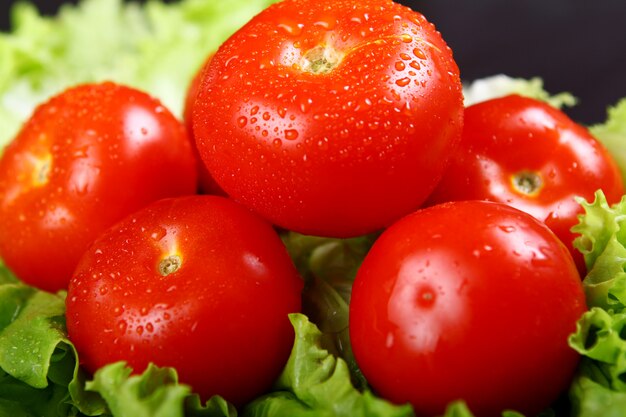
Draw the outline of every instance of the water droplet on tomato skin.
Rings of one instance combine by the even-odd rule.
[[[281,30],[292,36],[299,36],[302,32],[303,27],[304,29],[304,24],[300,23],[297,23],[286,19],[279,23],[278,23],[277,27]]]
[[[285,135],[285,139],[290,140],[296,140],[299,136],[299,134],[297,130],[293,129],[288,129],[284,131]]]
[[[506,233],[511,233],[516,231],[517,230],[515,226],[509,225],[500,225],[502,226],[498,226],[500,230],[504,231]]]
[[[248,121],[247,117],[243,116],[242,116],[237,119],[237,123],[238,127],[243,128],[247,125]]]
[[[126,321],[124,320],[120,320],[117,324],[117,328],[120,333],[125,333],[127,329],[128,325]]]

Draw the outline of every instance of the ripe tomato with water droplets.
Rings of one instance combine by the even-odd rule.
[[[13,141],[4,151],[0,165],[0,258],[26,283],[51,291],[66,288],[77,262],[90,243],[104,230],[126,215],[159,198],[195,193],[197,180],[196,163],[184,126],[157,100],[140,91],[111,83],[81,85],[64,91],[38,107]]]
[[[429,199],[432,204],[455,200],[482,199],[508,204],[529,213],[547,224],[568,247],[577,264],[582,277],[586,272],[583,256],[573,245],[575,234],[569,229],[578,223],[578,215],[583,214],[583,207],[574,199],[579,196],[591,202],[597,189],[603,189],[609,203],[617,203],[625,192],[618,167],[604,146],[591,135],[586,128],[574,122],[561,111],[541,101],[514,95],[478,103],[467,108],[461,142],[439,184]]]
[[[187,128],[188,133],[191,137],[192,145],[198,164],[198,182],[199,192],[207,194],[226,196],[226,194],[215,181],[203,162],[200,157],[196,146],[193,132],[192,119],[193,109],[200,86],[201,78],[203,70],[207,66],[211,59],[213,54],[209,54],[204,63],[194,76],[191,81],[187,89],[184,106],[183,119]]]
[[[536,415],[552,404],[569,386],[579,359],[579,354],[568,346],[568,336],[575,331],[577,321],[586,309],[584,292],[574,263],[567,249],[548,227],[528,214],[503,204],[483,201],[460,201],[433,206],[405,217],[386,230],[375,243],[359,269],[353,288],[350,306],[350,338],[357,363],[373,389],[381,395],[397,403],[411,402],[418,416],[442,415],[448,402],[463,399],[476,416],[490,417],[501,416],[504,409],[516,410],[529,416]]]
[[[301,0],[285,0],[267,8],[225,42],[215,54],[203,76],[193,114],[193,129],[201,156],[217,182],[230,196],[253,209],[278,226],[308,234],[347,237],[378,230],[418,207],[433,189],[460,134],[463,109],[459,72],[450,50],[438,32],[421,14],[388,0],[367,1],[339,0],[316,2]]]
[[[70,283],[66,304],[68,333],[86,369],[92,372],[109,363],[124,360],[139,374],[150,364],[175,367],[181,382],[188,384],[205,399],[218,394],[235,403],[242,404],[269,389],[285,364],[293,345],[293,331],[287,315],[299,311],[302,282],[280,238],[269,224],[232,200],[215,196],[189,196],[161,200],[126,218],[99,237],[82,258]]]

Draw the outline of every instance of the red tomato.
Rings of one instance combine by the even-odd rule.
[[[418,207],[434,188],[442,173],[447,159],[458,139],[462,123],[462,95],[458,69],[450,50],[434,27],[420,14],[389,0],[335,0],[331,1],[285,0],[271,6],[259,14],[220,47],[203,77],[193,117],[193,127],[200,154],[215,179],[227,193],[281,227],[309,234],[344,237],[364,234],[384,227]]]
[[[432,203],[455,200],[482,199],[505,203],[531,214],[548,225],[569,248],[577,263],[580,273],[585,275],[584,257],[571,245],[575,236],[569,229],[579,222],[577,216],[583,213],[583,209],[575,200],[576,195],[591,201],[597,189],[603,189],[610,203],[617,203],[624,193],[620,172],[609,153],[585,128],[575,123],[562,112],[545,103],[532,99],[513,95],[488,101],[471,106],[466,109],[462,140],[442,180],[430,199]]]
[[[70,283],[67,299],[67,326],[70,339],[76,347],[84,366],[91,372],[106,364],[121,360],[126,360],[136,372],[141,372],[151,362],[161,366],[175,367],[182,382],[190,384],[204,399],[217,393],[240,405],[267,390],[283,368],[293,345],[293,331],[287,314],[299,311],[302,283],[280,239],[271,226],[231,200],[214,196],[189,196],[158,201],[125,219],[99,237],[82,258]]]
[[[195,160],[183,125],[156,100],[143,93],[127,87],[105,83],[75,87],[64,92],[37,108],[15,139],[4,151],[0,164],[0,257],[23,281],[49,291],[65,288],[80,257],[89,245],[101,232],[126,215],[159,198],[194,193],[196,188]]]
[[[569,385],[578,361],[578,354],[568,346],[568,335],[575,331],[577,320],[586,309],[583,289],[573,261],[567,249],[545,225],[524,212],[502,204],[483,201],[463,201],[443,204],[419,211],[402,219],[384,232],[367,255],[356,277],[350,305],[350,335],[356,360],[368,381],[379,394],[395,402],[411,402],[419,416],[440,415],[451,400],[464,399],[476,416],[500,416],[503,409],[514,409],[532,416],[549,406]]]
[[[188,131],[192,138],[193,149],[198,161],[198,174],[199,188],[200,192],[207,194],[226,196],[226,194],[215,181],[210,173],[202,161],[193,138],[192,113],[193,108],[200,86],[201,78],[203,70],[210,61],[212,57],[212,53],[207,57],[206,61],[193,78],[187,90],[183,117]]]

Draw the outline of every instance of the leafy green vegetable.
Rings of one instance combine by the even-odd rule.
[[[376,238],[375,234],[349,239],[326,238],[302,235],[294,232],[289,232],[283,235],[283,240],[301,275],[305,280],[305,288],[303,292],[303,312],[312,322],[316,324],[323,334],[321,342],[323,348],[346,361],[350,369],[353,381],[359,388],[365,388],[367,384],[359,369],[353,356],[349,336],[348,322],[349,304],[352,284],[360,265]]]
[[[0,149],[12,139],[23,122],[28,118],[35,106],[68,87],[83,82],[110,80],[140,88],[158,98],[177,115],[182,115],[184,99],[189,82],[209,53],[217,49],[224,40],[252,17],[276,0],[233,0],[227,1],[184,0],[171,4],[151,0],[142,6],[137,3],[127,3],[122,0],[83,0],[76,6],[64,6],[56,17],[41,17],[33,5],[23,2],[17,3],[12,11],[13,31],[0,35]]]
[[[171,368],[159,368],[151,364],[142,375],[131,376],[131,370],[122,361],[107,366],[96,372],[93,381],[87,382],[86,389],[100,393],[105,400],[113,416],[118,417],[182,417],[186,416],[209,417],[237,417],[237,410],[222,398],[217,396],[213,397],[207,402],[206,406],[201,406],[198,395],[191,395],[190,387],[178,383],[176,371]]]
[[[570,396],[574,415],[581,417],[622,415],[626,401],[626,276],[624,269],[626,257],[626,198],[611,207],[602,192],[598,191],[592,203],[580,201],[586,213],[580,217],[580,223],[571,230],[581,235],[575,241],[575,245],[584,255],[586,264],[589,271],[583,282],[590,310],[579,321],[576,333],[570,337],[569,344],[585,357],[570,390]]]
[[[75,384],[83,377],[77,365],[77,354],[66,336],[64,315],[65,309],[64,294],[52,294],[40,291],[19,283],[9,281],[0,283],[0,415],[49,416],[77,415],[77,409],[72,403],[71,398],[74,394],[76,406],[84,406],[84,411],[93,414],[102,413],[105,408],[104,403],[95,396],[85,393]],[[7,270],[0,266],[0,276],[11,276]]]
[[[561,108],[565,106],[570,107],[576,105],[577,99],[569,93],[565,92],[553,95],[545,91],[542,78],[536,77],[530,79],[513,78],[503,74],[500,74],[480,79],[464,85],[464,91],[465,105],[468,106],[483,101],[512,94],[516,94],[545,101],[557,108]]]
[[[352,385],[349,370],[345,361],[336,357],[321,347],[322,332],[303,315],[295,314],[290,317],[296,332],[296,337],[292,353],[286,366],[275,386],[275,392],[254,401],[244,410],[244,415],[255,417],[271,416],[275,415],[297,417],[305,416],[334,417],[348,416],[353,417],[366,416],[370,417],[413,416],[412,408],[408,405],[396,406],[374,396],[368,391],[361,393]]]
[[[595,125],[590,127],[590,132],[605,145],[619,166],[623,178],[626,183],[626,97],[618,102],[615,106],[608,109],[608,117],[606,123]]]

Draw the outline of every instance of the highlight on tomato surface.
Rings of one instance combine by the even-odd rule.
[[[602,144],[591,135],[587,129],[571,120],[566,114],[544,102],[515,95],[510,95],[469,106],[465,111],[462,139],[436,189],[429,199],[431,204],[455,200],[483,199],[507,204],[529,213],[541,221],[545,222],[569,248],[583,277],[586,272],[582,254],[572,246],[575,235],[570,229],[578,223],[578,216],[584,212],[576,197],[591,200],[598,189],[602,189],[609,203],[617,203],[625,192],[620,172],[612,157]]]
[[[293,345],[294,334],[287,314],[300,311],[302,282],[281,240],[269,224],[232,200],[215,196],[188,196],[161,200],[129,216],[99,237],[82,258],[71,280],[66,301],[68,335],[75,346],[86,369],[92,372],[107,364],[124,360],[139,374],[149,363],[176,368],[182,383],[188,384],[206,400],[213,395],[220,395],[230,401],[240,405],[267,391],[284,366]]]
[[[547,226],[528,214],[503,204],[483,201],[459,201],[432,206],[405,217],[386,230],[374,244],[357,273],[350,304],[350,338],[357,363],[375,392],[397,403],[411,402],[417,415],[441,415],[450,401],[464,400],[476,416],[500,416],[505,408],[534,416],[550,406],[569,385],[579,360],[579,354],[568,346],[568,336],[576,330],[576,323],[586,309],[584,292],[573,260],[567,249]]]
[[[193,129],[199,151],[210,172],[226,193],[280,227],[308,234],[341,237],[361,235],[385,227],[401,216],[417,208],[434,188],[460,135],[463,109],[459,72],[451,51],[435,28],[421,14],[388,0],[378,0],[362,3],[345,0],[314,2],[303,0],[286,0],[271,6],[255,17],[221,46],[203,74],[193,114]]]
[[[9,268],[24,282],[52,292],[66,287],[77,262],[92,241],[104,230],[123,217],[153,201],[165,197],[195,193],[197,180],[196,163],[184,126],[157,100],[133,88],[107,82],[76,86],[59,94],[37,108],[16,137],[5,149],[0,164],[0,256]]]

